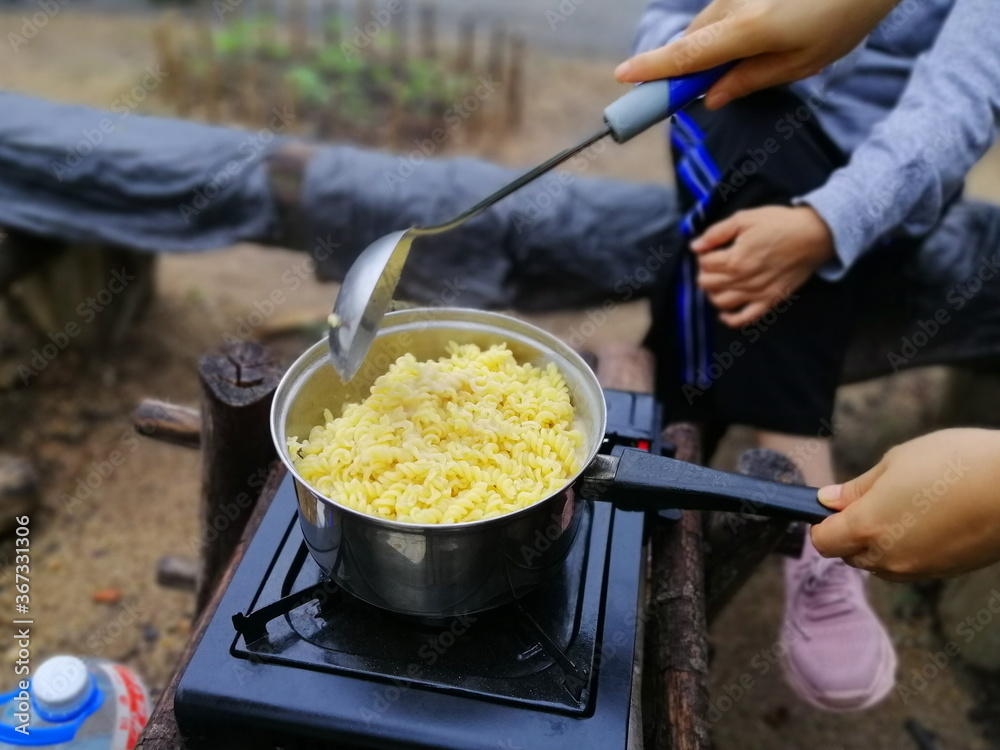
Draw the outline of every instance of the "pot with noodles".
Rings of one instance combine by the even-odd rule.
[[[414,616],[438,618],[495,608],[523,595],[545,580],[565,559],[596,495],[641,508],[696,507],[731,509],[755,499],[754,512],[814,520],[828,513],[816,500],[814,490],[762,483],[628,450],[620,459],[596,455],[604,437],[606,413],[603,393],[593,372],[573,350],[546,332],[511,317],[482,311],[437,308],[408,310],[387,315],[359,374],[345,385],[333,371],[325,341],[317,343],[293,364],[277,389],[272,410],[272,433],[281,458],[295,476],[300,523],[308,548],[324,572],[350,593],[381,608]]]

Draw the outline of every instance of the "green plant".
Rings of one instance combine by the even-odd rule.
[[[245,48],[246,42],[246,33],[242,23],[235,23],[220,29],[213,30],[212,35],[212,40],[213,48],[216,54],[222,56],[230,56],[238,54]]]
[[[328,103],[330,99],[330,93],[327,84],[318,72],[306,66],[297,66],[286,72],[285,79],[288,84],[294,86],[301,100],[306,103],[315,105]]]
[[[441,95],[443,78],[441,69],[432,62],[424,60],[410,60],[406,66],[404,72],[405,77],[401,91],[401,95],[404,103],[414,105],[436,100]]]
[[[291,54],[290,46],[283,40],[268,38],[262,41],[260,48],[264,55],[273,60],[280,61],[287,60]]]
[[[351,120],[358,126],[369,126],[375,121],[376,113],[371,101],[369,93],[365,88],[360,77],[345,77],[331,83],[333,94],[333,102],[339,116],[348,115],[346,119]]]
[[[351,31],[349,23],[344,19],[338,16],[326,18],[325,26],[328,31],[328,35],[332,37],[339,37],[343,39],[347,38]]]
[[[331,74],[346,76],[359,74],[365,70],[368,65],[364,59],[358,55],[347,55],[336,45],[328,45],[319,51],[316,58],[317,64],[320,69]]]

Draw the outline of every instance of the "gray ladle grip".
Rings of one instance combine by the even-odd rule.
[[[707,92],[709,88],[737,63],[731,62],[710,69],[674,78],[655,80],[640,84],[608,106],[604,111],[604,118],[615,141],[622,143],[671,116]]]

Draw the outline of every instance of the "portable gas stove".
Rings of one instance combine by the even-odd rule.
[[[177,721],[191,748],[229,748],[235,733],[252,733],[255,746],[281,748],[408,747],[477,750],[560,748],[612,750],[627,747],[639,594],[643,568],[644,515],[592,502],[565,564],[543,586],[517,602],[492,611],[435,622],[408,619],[357,600],[326,579],[308,553],[298,526],[293,480],[288,476],[278,491],[179,684],[174,702]],[[660,408],[650,395],[607,390],[608,430],[602,452],[615,453],[627,446],[659,451]]]

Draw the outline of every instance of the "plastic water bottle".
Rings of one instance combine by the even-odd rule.
[[[135,673],[124,666],[98,659],[83,659],[72,656],[55,656],[41,664],[25,689],[18,688],[0,697],[0,749],[36,747],[64,750],[133,750],[149,715],[149,700],[147,690]]]

